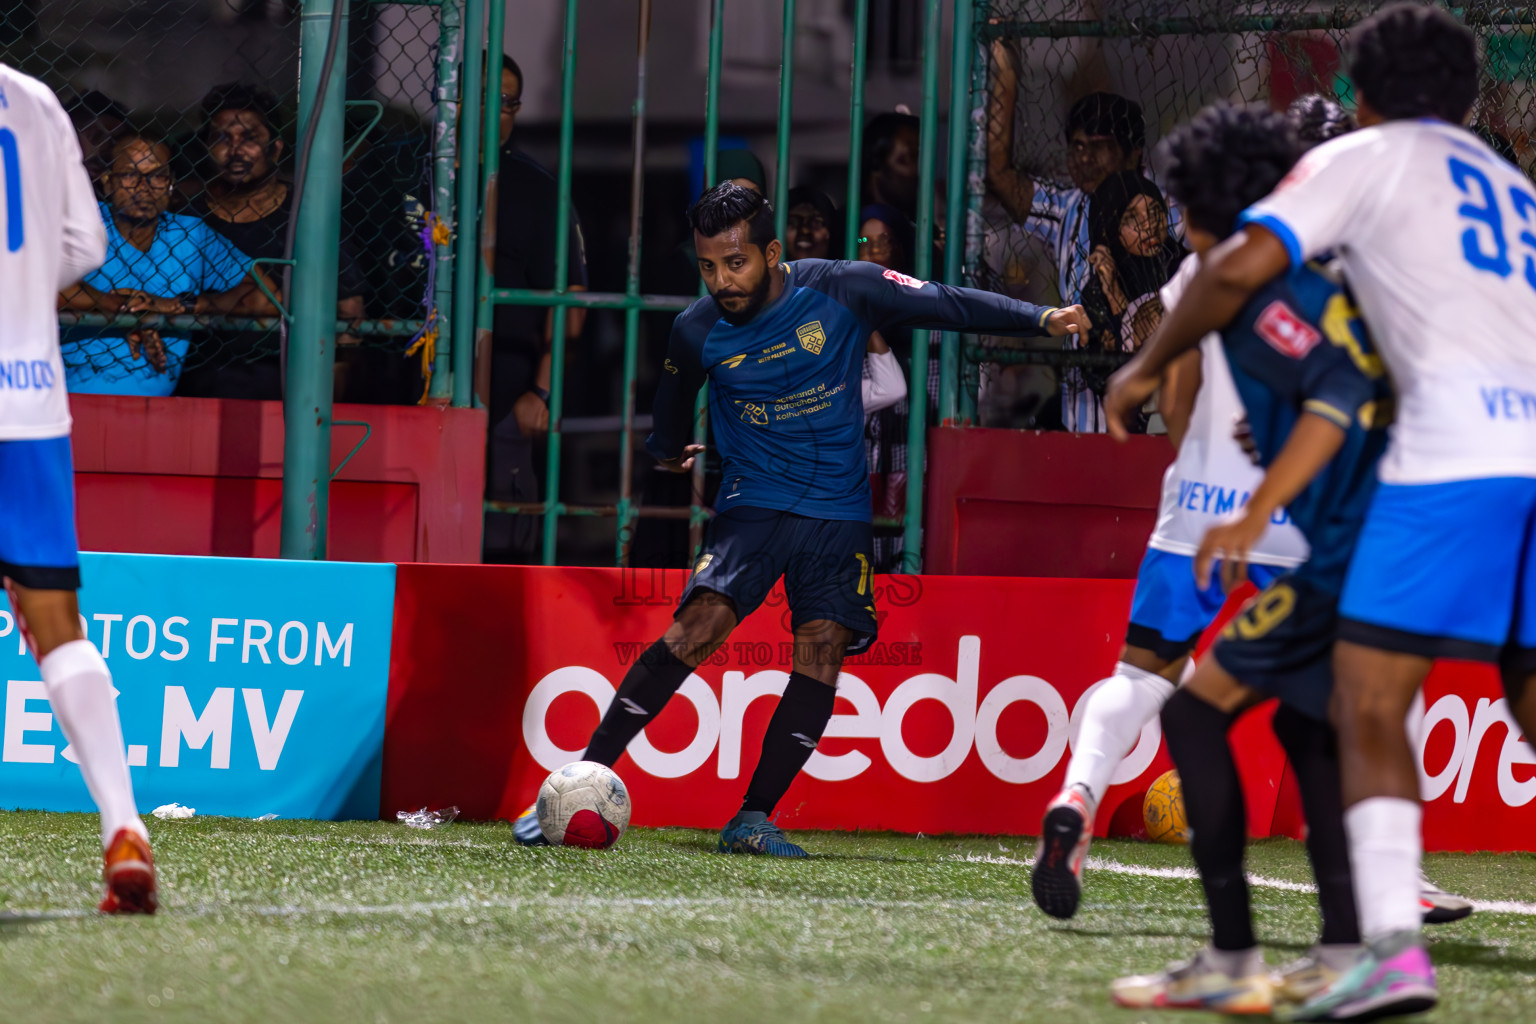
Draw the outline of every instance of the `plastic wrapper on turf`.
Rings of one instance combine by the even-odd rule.
[[[446,808],[434,811],[424,807],[415,812],[401,811],[397,812],[397,820],[409,827],[417,829],[431,829],[450,823],[456,819],[459,813],[459,809],[456,805]]]

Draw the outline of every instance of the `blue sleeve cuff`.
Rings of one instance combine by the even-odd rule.
[[[1250,209],[1242,213],[1238,219],[1238,226],[1253,224],[1266,228],[1280,239],[1286,248],[1293,268],[1302,266],[1305,261],[1301,244],[1293,230],[1283,221],[1271,214],[1254,212]]]

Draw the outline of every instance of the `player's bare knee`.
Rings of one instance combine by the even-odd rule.
[[[734,605],[729,598],[712,591],[700,591],[694,595],[682,609],[663,637],[674,655],[686,664],[696,666],[713,654],[728,637],[737,623]]]
[[[794,632],[793,670],[831,686],[835,686],[846,650],[853,639],[853,631],[844,625],[828,620],[816,620],[799,625]]]
[[[77,596],[74,591],[25,588],[8,580],[7,589],[19,618],[25,624],[25,634],[36,658],[40,660],[62,645],[86,637],[81,627]]]

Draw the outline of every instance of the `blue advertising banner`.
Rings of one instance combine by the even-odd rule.
[[[88,638],[101,650],[113,675],[136,799],[142,813],[169,802],[194,807],[198,814],[329,819],[377,818],[392,623],[395,565],[84,553],[81,611]],[[3,688],[3,727],[0,737],[0,807],[65,811],[94,810],[75,760],[48,706],[45,686],[8,606],[0,601],[0,684]]]

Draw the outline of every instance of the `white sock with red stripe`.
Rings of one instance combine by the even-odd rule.
[[[1369,942],[1399,931],[1421,928],[1420,884],[1422,808],[1417,801],[1393,797],[1372,797],[1359,802],[1344,811],[1362,935]]]
[[[1086,788],[1095,803],[1101,801],[1119,764],[1135,747],[1146,724],[1156,717],[1176,688],[1162,676],[1119,661],[1114,675],[1105,680],[1088,696],[1064,782],[1064,788],[1076,785]]]
[[[81,639],[59,646],[40,661],[41,672],[48,689],[49,701],[100,814],[103,846],[122,828],[131,828],[147,838],[147,831],[136,810],[111,675],[101,655],[90,641]]]

